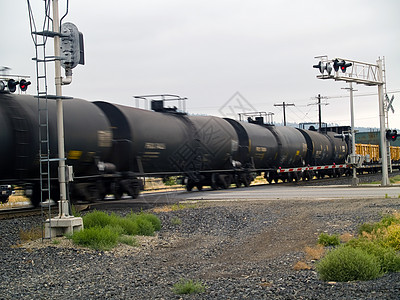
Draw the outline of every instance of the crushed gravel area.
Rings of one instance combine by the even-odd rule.
[[[400,299],[400,273],[388,274],[376,280],[363,282],[328,283],[320,280],[315,270],[315,262],[306,256],[305,247],[316,247],[318,235],[322,232],[333,234],[354,234],[361,223],[379,221],[382,214],[400,210],[400,198],[385,198],[370,200],[319,200],[222,202],[200,202],[183,209],[172,211],[168,207],[151,210],[161,218],[163,227],[155,237],[140,237],[138,247],[121,246],[111,251],[95,251],[75,246],[68,240],[57,238],[58,242],[33,242],[15,247],[19,242],[19,231],[37,227],[40,221],[36,216],[0,221],[0,299],[242,299]],[[171,287],[182,278],[198,280],[206,286],[206,292],[193,295],[176,295]],[[299,261],[304,262],[310,269],[295,270],[294,265]],[[123,216],[131,211],[120,209],[113,211]]]

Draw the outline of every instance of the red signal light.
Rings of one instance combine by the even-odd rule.
[[[26,91],[28,87],[31,83],[30,81],[25,81],[27,80],[23,79],[20,82],[20,87],[21,91]]]

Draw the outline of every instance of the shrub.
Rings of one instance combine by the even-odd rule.
[[[362,235],[364,231],[365,232],[369,234],[370,234],[375,230],[377,226],[375,224],[365,223],[361,225],[358,228],[358,234],[361,235]]]
[[[326,247],[327,246],[336,246],[340,244],[340,239],[338,235],[330,235],[325,233],[321,233],[319,236],[318,240],[318,244],[320,244]]]
[[[400,250],[400,225],[396,224],[395,224],[387,227],[387,230],[383,238],[383,244],[389,247],[391,247],[398,251]]]
[[[89,213],[83,217],[83,220],[84,228],[99,227],[104,227],[110,224],[111,223],[111,219],[109,215],[104,212],[96,210],[90,213]]]
[[[125,218],[120,218],[115,220],[114,226],[120,226],[123,230],[122,234],[123,233],[129,235],[137,235],[138,233],[138,227],[137,223],[133,220]]]
[[[385,215],[383,216],[381,221],[377,224],[382,225],[379,227],[387,227],[391,225],[398,224],[400,224],[400,218],[398,218],[397,214],[393,214],[389,215]]]
[[[156,215],[152,214],[145,213],[141,213],[140,215],[139,213],[139,217],[143,218],[152,223],[153,226],[155,231],[159,231],[161,228],[161,222],[159,218]]]
[[[119,234],[115,231],[111,230],[109,227],[105,228],[95,227],[90,227],[75,233],[70,237],[75,243],[79,245],[88,247],[97,250],[109,250],[116,246]]]
[[[137,240],[132,236],[122,235],[120,237],[119,235],[118,242],[119,242],[123,244],[129,245],[132,246],[138,246]]]
[[[398,255],[394,249],[390,247],[386,247],[380,243],[361,238],[360,238],[349,241],[346,245],[346,247],[358,248],[370,254],[375,256],[379,261],[380,266],[383,273],[390,272],[395,272],[400,271],[400,255]]]
[[[178,217],[173,217],[171,220],[171,224],[175,226],[180,225],[182,224],[182,220]]]
[[[155,231],[159,231],[161,228],[161,222],[159,218],[155,215],[146,213],[143,213],[135,214],[131,212],[126,218],[132,221],[137,225],[138,229],[136,234],[141,235],[153,235]],[[149,224],[151,225],[149,228]]]
[[[190,294],[201,293],[205,291],[205,287],[202,283],[198,281],[188,280],[181,279],[178,283],[174,284],[172,289],[174,293],[179,294]]]
[[[88,214],[83,217],[84,226],[84,230],[74,233],[70,238],[77,244],[100,250],[108,250],[115,246],[119,242],[130,245],[134,245],[136,242],[133,237],[124,237],[121,235],[145,235],[149,236],[154,235],[154,230],[161,230],[161,222],[157,216],[145,213],[135,214],[131,213],[125,218],[120,217],[114,213],[110,215],[100,211],[95,211]]]
[[[343,281],[366,280],[374,279],[382,275],[380,264],[378,260],[374,255],[368,253],[362,249],[350,247],[339,247],[329,252],[317,265],[317,270],[321,279],[325,281]]]
[[[137,235],[151,236],[154,235],[154,227],[152,223],[146,219],[144,218],[139,218],[135,221],[138,227],[138,230]]]

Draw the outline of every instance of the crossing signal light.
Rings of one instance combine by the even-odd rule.
[[[338,64],[340,65],[340,69],[341,69],[343,73],[345,73],[347,68],[353,65],[351,64],[353,63],[347,63],[343,60]]]
[[[333,67],[335,71],[335,72],[339,72],[338,71],[340,67],[340,64],[338,59],[334,59],[336,60],[333,60]]]
[[[9,78],[8,83],[7,85],[10,92],[13,93],[16,91],[16,87],[19,83],[20,82],[13,80],[15,79],[10,79]]]
[[[329,62],[325,64],[321,61],[316,65],[313,65],[313,68],[315,68],[319,69],[320,73],[323,74],[325,70],[326,70],[329,75],[331,74],[332,70],[332,68]]]
[[[319,70],[322,74],[324,71],[324,66],[321,60],[317,65],[313,65],[313,69],[314,68],[320,69]]]
[[[2,81],[0,81],[0,92],[3,92],[5,88],[5,83]]]
[[[28,87],[31,83],[30,81],[26,81],[25,79],[21,79],[19,83],[21,91],[26,91]]]
[[[386,133],[386,139],[390,141],[395,141],[397,137],[398,133],[397,135],[397,130],[387,130]]]

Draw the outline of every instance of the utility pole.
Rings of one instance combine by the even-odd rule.
[[[318,96],[315,98],[317,99],[317,103],[308,104],[311,105],[318,105],[319,124],[318,132],[321,132],[322,124],[322,120],[321,105],[328,105],[328,103],[323,104],[321,103],[321,99],[327,99],[327,97],[322,97],[319,93]]]
[[[282,106],[283,108],[284,122],[284,126],[286,126],[286,106],[295,106],[295,104],[291,103],[282,102],[281,104],[274,104],[274,106]]]

